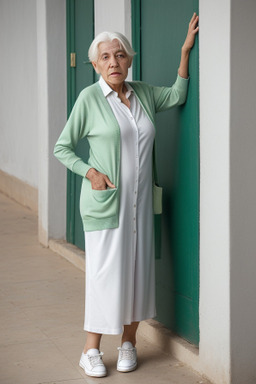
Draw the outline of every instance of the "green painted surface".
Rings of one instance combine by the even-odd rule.
[[[187,101],[185,105],[158,115],[157,120],[158,131],[156,140],[158,173],[159,183],[164,189],[163,202],[163,213],[161,218],[156,217],[156,243],[157,253],[156,268],[157,288],[156,286],[158,320],[178,334],[194,344],[199,344],[199,317],[198,313],[199,297],[199,110],[198,37],[190,56],[190,83]],[[164,85],[171,84],[175,81],[179,64],[181,47],[186,36],[189,21],[194,11],[198,13],[198,1],[188,0],[139,0],[134,0],[132,4],[133,18],[133,41],[138,54],[134,67],[134,77],[155,85]]]
[[[88,86],[94,82],[94,71],[90,63],[88,63],[88,49],[94,37],[94,0],[67,0],[67,60],[68,104],[68,115],[69,115],[76,99],[79,94],[84,87]],[[84,236],[79,208],[80,191],[82,178],[68,170],[67,189],[67,240],[84,250]],[[86,139],[80,142],[76,149],[76,153],[86,161],[88,158],[88,152],[89,148]],[[70,52],[76,52],[76,68],[70,68]]]

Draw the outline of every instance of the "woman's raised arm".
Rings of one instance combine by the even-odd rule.
[[[180,76],[184,78],[188,78],[188,68],[190,51],[192,48],[194,44],[196,34],[197,34],[199,29],[198,25],[199,17],[196,13],[194,13],[189,24],[188,32],[184,43],[181,50],[181,59],[179,68],[178,72]]]

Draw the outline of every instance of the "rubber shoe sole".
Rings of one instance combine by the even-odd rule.
[[[137,366],[137,362],[136,364],[128,368],[123,368],[117,367],[117,370],[120,372],[125,373],[130,372],[136,370]]]
[[[107,372],[103,373],[95,373],[87,371],[86,368],[82,362],[80,360],[79,365],[82,369],[83,368],[87,376],[94,377],[103,377],[107,376]]]

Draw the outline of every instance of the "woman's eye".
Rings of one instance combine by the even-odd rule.
[[[102,58],[103,60],[107,60],[108,56],[103,56]]]
[[[122,54],[118,54],[117,57],[120,58],[124,58],[124,55]]]

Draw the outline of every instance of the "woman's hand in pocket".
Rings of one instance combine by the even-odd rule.
[[[115,186],[109,179],[107,175],[105,175],[93,168],[90,168],[86,175],[86,179],[87,177],[91,182],[92,189],[97,190],[105,190],[108,188],[106,187],[115,188]]]

